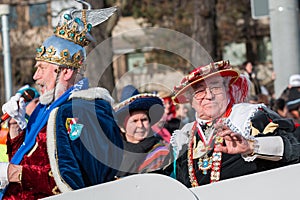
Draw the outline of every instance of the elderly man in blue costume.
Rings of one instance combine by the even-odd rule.
[[[63,21],[58,24],[55,31],[55,35],[51,36],[44,41],[41,47],[37,49],[34,79],[41,92],[40,102],[27,123],[25,119],[24,106],[24,99],[18,95],[11,98],[2,108],[4,112],[9,114],[13,119],[10,120],[10,130],[7,143],[10,162],[0,164],[0,169],[1,190],[3,199],[38,199],[56,194],[102,183],[113,180],[122,159],[122,150],[123,146],[118,126],[114,120],[112,107],[113,99],[105,88],[89,88],[87,79],[83,76],[86,53],[84,47],[91,41],[90,32],[92,26],[89,22],[88,12],[99,11],[98,15],[105,19],[114,13],[115,7],[97,10],[83,10],[79,12],[79,17],[75,17],[76,11],[64,15]]]
[[[175,103],[190,103],[196,112],[196,121],[187,124],[181,129],[174,132],[170,142],[172,146],[174,157],[173,159],[174,163],[165,168],[165,172],[174,176],[178,180],[188,187],[194,187],[216,182],[222,180],[283,166],[290,164],[299,162],[300,148],[300,142],[296,136],[300,134],[295,127],[292,120],[282,118],[276,113],[269,109],[263,104],[254,104],[244,103],[248,95],[249,87],[249,79],[245,76],[240,74],[234,69],[230,65],[229,61],[219,61],[195,69],[188,75],[182,79],[180,85],[174,87],[174,92],[173,99]]]

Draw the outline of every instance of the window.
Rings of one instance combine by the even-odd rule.
[[[146,72],[146,67],[144,67],[145,62],[144,53],[132,53],[127,55],[128,69],[128,71],[132,71],[135,74],[145,74]]]
[[[39,26],[46,26],[48,25],[47,16],[47,5],[46,3],[43,3],[39,4],[33,4],[29,6],[30,21],[30,25],[34,27]]]
[[[17,20],[18,16],[17,13],[16,6],[10,6],[10,10],[9,21],[9,27],[10,29],[14,29],[17,28]]]

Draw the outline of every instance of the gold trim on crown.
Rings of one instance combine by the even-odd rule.
[[[68,49],[65,49],[60,52],[60,58],[59,56],[55,56],[56,51],[54,47],[52,46],[48,47],[47,49],[43,46],[39,47],[41,48],[37,48],[36,60],[39,61],[44,61],[56,64],[63,66],[69,66],[77,68],[79,68],[82,66],[83,62],[83,57],[79,51],[73,55],[71,59],[69,59],[70,53]]]

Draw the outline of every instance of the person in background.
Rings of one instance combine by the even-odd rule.
[[[181,129],[174,132],[171,138],[172,153],[173,157],[170,161],[170,165],[165,166],[161,172],[165,174],[170,175],[178,180],[188,187],[194,187],[216,182],[222,180],[240,176],[299,162],[300,148],[300,143],[296,136],[295,128],[292,120],[282,118],[263,104],[255,104],[243,103],[247,100],[250,83],[248,78],[237,71],[231,68],[229,61],[220,61],[195,68],[190,74],[183,78],[179,85],[174,87],[174,94],[173,98],[174,102],[179,104],[190,103],[196,112],[196,121],[187,124]]]
[[[173,102],[171,96],[172,95],[168,95],[164,97],[163,98],[165,106],[165,111],[163,116],[160,121],[161,125],[161,127],[165,128],[169,133],[169,135],[171,138],[172,133],[177,129],[180,127],[180,120],[176,115],[176,107]],[[169,137],[169,141],[170,139]]]
[[[168,143],[170,142],[171,135],[174,128],[175,126],[175,129],[179,127],[179,122],[177,118],[175,117],[176,115],[175,105],[173,103],[169,92],[162,91],[157,94],[163,99],[165,109],[164,110],[163,116],[161,117],[159,121],[152,126],[152,129],[159,135]]]
[[[122,177],[133,174],[151,172],[159,169],[161,165],[163,165],[165,159],[169,153],[169,145],[156,133],[152,130],[151,126],[160,120],[164,113],[164,107],[163,100],[157,95],[149,93],[141,93],[132,85],[128,85],[123,88],[120,100],[121,102],[114,107],[116,114],[117,121],[122,131],[122,135],[124,147],[124,155],[122,164],[117,176]]]
[[[262,103],[268,107],[270,108],[271,106],[271,100],[269,96],[265,94],[259,94],[257,95],[258,99],[258,103]]]
[[[286,105],[288,110],[289,117],[293,118],[295,122],[295,123],[299,124],[300,122],[300,79],[300,74],[294,74],[289,77],[289,82],[288,86],[284,90],[280,96],[280,98],[284,99],[286,101]]]
[[[189,111],[186,105],[180,104],[176,104],[175,107],[175,112],[174,117],[170,119],[166,122],[165,122],[164,126],[170,133],[171,136],[175,130],[182,128],[185,124],[189,122],[188,111],[189,113]]]
[[[175,117],[176,113],[176,109],[175,106],[172,101],[171,96],[166,96],[162,98],[164,99],[163,100],[165,107],[165,111],[163,117],[165,121],[168,121]]]
[[[26,106],[26,110],[25,117],[27,121],[28,121],[32,113],[38,104],[39,102],[39,96],[41,95],[37,94],[34,99],[33,99],[29,102],[28,102]],[[36,92],[38,91],[36,90],[35,90]]]
[[[256,75],[253,70],[253,65],[251,61],[246,61],[242,64],[241,69],[241,73],[247,76],[251,82],[251,86],[249,90],[249,95],[252,96],[256,96],[262,93],[261,86],[258,79],[257,79]]]
[[[248,102],[249,103],[254,104],[258,104],[259,102],[258,96],[256,95],[250,95],[247,100]]]
[[[186,124],[190,122],[190,120],[188,114],[189,110],[188,105],[182,104],[177,104],[175,105],[176,107],[176,118],[179,118],[180,120],[180,128]]]
[[[168,122],[174,118],[175,114],[175,107],[170,96],[159,93],[158,92],[158,96],[162,98],[164,106],[164,112],[162,116],[159,121],[152,125],[152,130],[154,131],[168,143],[170,142],[171,134],[170,130],[168,128]]]
[[[288,111],[285,100],[281,98],[279,98],[274,101],[274,105],[272,106],[272,110],[273,110],[278,113],[281,117],[285,118],[288,117]]]
[[[37,199],[102,183],[113,180],[122,161],[122,150],[123,146],[119,127],[115,121],[112,107],[113,99],[105,88],[96,87],[90,89],[88,79],[84,77],[86,54],[85,48],[92,40],[90,32],[95,19],[89,19],[86,15],[86,10],[81,11],[81,17],[72,16],[80,10],[75,12],[65,13],[57,26],[53,35],[47,38],[37,50],[36,57],[35,71],[33,78],[40,92],[39,103],[32,113],[27,123],[24,112],[26,105],[21,95],[14,96],[2,106],[3,113],[7,113],[12,117],[9,121],[9,131],[7,142],[9,161],[0,163],[1,199]],[[109,17],[113,13],[109,11],[110,15],[102,17]],[[97,12],[92,9],[88,12]]]
[[[162,117],[159,121],[151,126],[152,130],[160,136],[165,142],[170,143],[171,134],[168,129],[164,127],[165,123],[165,122]]]

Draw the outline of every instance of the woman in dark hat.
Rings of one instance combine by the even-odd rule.
[[[118,123],[121,128],[122,132],[124,147],[124,155],[122,164],[119,172],[118,177],[126,176],[131,174],[149,172],[160,168],[169,152],[168,145],[158,134],[154,133],[151,127],[154,124],[159,121],[163,114],[164,110],[164,105],[161,98],[154,94],[146,93],[140,94],[134,86],[129,85],[125,87],[124,86],[121,97],[121,102],[114,107],[116,114]]]

